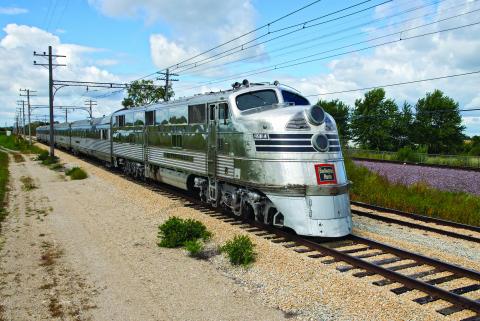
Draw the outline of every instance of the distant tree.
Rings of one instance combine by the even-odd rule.
[[[361,147],[369,149],[392,150],[396,149],[396,125],[399,115],[398,107],[393,99],[386,99],[384,89],[378,88],[365,93],[364,98],[355,100],[355,108],[351,117],[351,131],[353,136],[353,140],[358,143]]]
[[[462,119],[459,110],[459,105],[451,98],[447,96],[440,90],[435,90],[434,92],[426,94],[424,98],[419,99],[416,105],[416,115],[414,124],[415,132],[415,143],[426,145],[429,153],[455,153],[462,149],[464,137],[463,132],[465,128],[462,124]]]
[[[414,121],[414,117],[412,107],[409,103],[405,102],[402,107],[402,110],[398,113],[397,118],[394,124],[394,135],[393,137],[395,141],[394,144],[395,144],[394,148],[398,150],[398,149],[403,147],[412,145],[413,132],[412,127]]]
[[[480,136],[474,136],[470,139],[470,143],[467,150],[465,151],[471,156],[480,156]]]
[[[122,104],[125,108],[129,108],[146,105],[158,102],[161,100],[165,100],[166,96],[164,88],[154,85],[152,80],[141,80],[137,81],[134,81],[127,90],[128,96],[123,99]],[[170,88],[168,91],[168,98],[173,97],[174,93]]]
[[[337,99],[329,101],[325,100],[319,100],[316,105],[321,107],[334,118],[337,125],[338,132],[340,137],[343,142],[347,142],[351,139],[350,126],[349,122],[350,118],[350,109],[348,105]]]

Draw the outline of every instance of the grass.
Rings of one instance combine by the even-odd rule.
[[[345,150],[345,153],[352,157],[377,160],[400,161],[404,161],[432,165],[445,165],[459,167],[467,167],[480,168],[480,156],[452,155],[435,155],[417,152],[414,151],[408,148],[403,148],[396,152],[377,151],[371,150],[349,149]]]
[[[79,167],[73,167],[65,172],[65,174],[71,178],[73,180],[79,180],[84,179],[88,177],[87,173],[81,168]]]
[[[36,188],[38,188],[37,187],[34,182],[34,181],[31,177],[27,176],[22,176],[20,179],[21,183],[22,181],[23,187],[22,185],[22,190],[26,191],[30,191]]]
[[[205,225],[199,221],[191,219],[183,219],[173,216],[168,219],[162,224],[159,227],[158,235],[159,241],[158,246],[162,247],[173,248],[185,246],[188,241],[203,240],[205,241],[211,238],[212,233],[207,230]]]
[[[352,200],[364,202],[381,206],[393,208],[404,211],[416,213],[476,226],[480,226],[480,197],[466,193],[442,191],[432,188],[425,184],[421,183],[409,186],[390,182],[384,177],[372,172],[363,166],[355,165],[352,160],[346,159],[345,162],[348,177],[352,184],[350,195]]]
[[[34,145],[34,144],[30,146],[30,145],[28,141],[18,136],[14,135],[7,136],[5,135],[0,135],[0,146],[4,147],[8,149],[28,154],[38,154],[43,150],[37,146]]]
[[[220,248],[221,252],[226,253],[232,265],[240,265],[247,266],[254,262],[256,257],[256,253],[254,251],[254,246],[255,246],[249,237],[245,235],[236,235],[233,239],[228,241]]]
[[[7,187],[9,176],[8,163],[9,161],[8,154],[0,151],[0,225],[7,213],[6,210],[6,199]]]

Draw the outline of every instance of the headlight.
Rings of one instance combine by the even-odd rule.
[[[324,110],[320,107],[315,105],[311,107],[310,107],[308,111],[307,112],[307,117],[310,123],[312,123],[314,125],[320,125],[325,121],[325,117],[326,117]]]
[[[327,136],[323,134],[316,134],[312,139],[312,143],[315,149],[321,152],[324,152],[328,150],[329,146],[329,141]]]

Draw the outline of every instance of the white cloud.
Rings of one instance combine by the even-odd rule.
[[[28,13],[28,10],[24,8],[12,7],[0,7],[0,14],[9,15],[15,15]]]
[[[45,68],[38,66],[33,66],[33,59],[40,63],[47,63],[46,59],[41,57],[34,57],[32,52],[42,53],[48,50],[48,45],[52,46],[55,54],[62,54],[68,57],[56,59],[58,63],[67,64],[67,67],[59,67],[54,69],[54,79],[61,80],[70,80],[108,82],[126,82],[117,76],[101,68],[102,63],[97,63],[90,56],[95,53],[103,52],[104,49],[88,47],[75,44],[62,43],[60,38],[39,28],[24,25],[10,24],[4,27],[5,36],[0,41],[0,94],[0,125],[4,126],[5,120],[12,124],[20,88],[29,88],[37,91],[37,96],[32,98],[32,104],[48,104],[48,73]],[[81,97],[86,88],[77,88],[67,87],[59,90],[55,97],[55,104],[84,105],[84,100],[89,96]],[[118,96],[116,100],[102,100],[99,104],[99,110],[95,115],[103,114],[119,108]],[[73,118],[86,116],[77,112]],[[37,110],[34,114],[45,113],[45,110]],[[108,91],[98,92],[103,93]]]
[[[106,15],[112,17],[135,18],[143,18],[148,25],[157,22],[165,24],[168,28],[168,35],[158,33],[150,36],[150,45],[152,60],[159,69],[171,65],[202,51],[229,40],[254,28],[256,12],[250,0],[226,0],[222,1],[208,0],[199,1],[185,0],[170,1],[166,0],[139,0],[134,2],[129,0],[89,0],[90,4]],[[211,55],[238,45],[238,44],[253,39],[253,34],[234,42],[218,50],[208,53]],[[244,55],[262,51],[263,46],[252,50],[245,50]]]

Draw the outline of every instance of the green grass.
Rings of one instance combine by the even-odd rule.
[[[7,213],[6,210],[6,201],[7,186],[9,177],[8,164],[9,159],[7,153],[3,152],[0,151],[0,223],[4,219]]]
[[[8,136],[4,135],[0,135],[0,146],[2,146],[11,150],[19,151],[20,152],[30,154],[39,154],[42,150],[42,149],[34,145],[30,146],[28,140],[24,140],[24,139],[18,136],[14,135]]]
[[[377,151],[371,150],[349,149],[344,151],[345,155],[352,157],[377,160],[402,161],[434,165],[445,165],[459,167],[467,167],[480,168],[480,156],[454,155],[435,155],[417,152],[414,151],[408,148],[403,148],[396,152]]]
[[[168,219],[162,224],[159,227],[158,235],[159,241],[158,246],[163,247],[172,248],[185,246],[188,241],[202,240],[206,241],[212,237],[212,233],[207,230],[205,225],[199,221],[191,219],[186,219],[186,220],[173,216]]]
[[[232,265],[240,265],[247,266],[254,262],[256,257],[256,253],[254,251],[254,246],[255,246],[249,237],[245,235],[236,235],[233,239],[228,241],[220,248],[221,252],[226,253]]]
[[[389,182],[386,178],[370,171],[366,168],[362,166],[356,165],[350,160],[346,159],[345,162],[348,178],[352,183],[350,194],[352,200],[359,201],[409,212],[421,214],[471,225],[480,226],[480,197],[466,193],[442,191],[432,188],[425,184],[421,183],[409,186]]]
[[[73,180],[79,180],[84,179],[88,177],[87,173],[81,168],[79,167],[73,167],[65,172],[65,174],[71,178]]]

